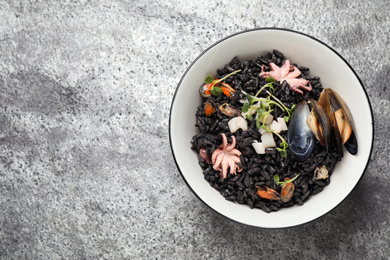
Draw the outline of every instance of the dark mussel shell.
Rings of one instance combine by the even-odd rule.
[[[310,111],[309,107],[306,101],[302,101],[296,105],[295,111],[290,120],[289,129],[287,135],[287,140],[289,145],[289,149],[292,155],[298,160],[302,161],[307,159],[313,151],[315,143],[315,137],[312,131],[309,127],[306,122],[307,116],[309,115]]]
[[[335,115],[335,111],[342,111],[342,118],[352,129],[352,133],[349,138],[344,144],[347,150],[353,155],[357,154],[358,147],[355,127],[352,115],[348,107],[344,101],[336,92],[329,88],[324,89],[319,98],[319,102],[326,112],[329,120],[331,137],[330,142],[335,145],[339,155],[343,157],[343,138],[339,130]]]
[[[202,84],[199,89],[199,93],[202,97],[206,98],[211,96],[212,95],[210,91],[208,91],[208,94],[204,93],[208,90],[209,90],[210,86],[210,84]]]
[[[317,139],[326,149],[327,152],[330,138],[330,126],[328,117],[326,112],[322,106],[315,100],[311,99],[309,99],[308,103],[311,109],[311,111],[308,117],[307,118],[307,123],[313,132]]]

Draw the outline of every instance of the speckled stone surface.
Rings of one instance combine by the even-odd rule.
[[[297,0],[254,1],[250,0],[230,1],[134,1],[0,1],[0,259],[259,259],[271,256],[275,259],[386,259],[390,254],[390,200],[388,194],[390,188],[389,151],[390,54],[388,50],[390,30],[390,5],[384,0],[315,1]],[[262,230],[239,225],[217,214],[196,198],[182,179],[172,157],[168,135],[169,110],[176,86],[189,64],[212,43],[236,32],[257,27],[277,27],[297,30],[320,39],[340,53],[359,75],[371,100],[375,123],[375,147],[366,174],[348,198],[330,214],[302,226],[280,230]]]

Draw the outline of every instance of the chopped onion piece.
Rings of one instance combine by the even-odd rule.
[[[248,129],[248,125],[246,120],[244,118],[240,117],[235,117],[228,121],[228,123],[229,129],[231,133],[235,133],[237,130],[241,128],[244,132],[245,131]]]
[[[285,119],[281,117],[278,117],[277,120],[280,125],[281,123],[282,129],[282,131],[287,131],[288,129]]]
[[[231,133],[235,133],[239,128],[236,124],[237,117],[236,117],[232,118],[232,119],[228,121],[228,125]]]
[[[248,129],[248,125],[247,121],[243,118],[241,117],[237,117],[236,122],[236,126],[237,126],[243,130],[244,131],[246,131]]]
[[[274,119],[273,115],[269,114],[265,117],[265,122],[264,122],[264,118],[261,118],[260,121],[262,123],[266,123],[264,124],[271,125],[272,121],[273,123],[273,117]]]
[[[264,143],[258,142],[254,142],[256,143],[252,143],[253,148],[255,149],[256,153],[261,154],[265,154],[265,148],[263,144]]]
[[[274,140],[273,135],[271,132],[268,132],[264,133],[261,137],[261,138],[264,148],[276,147],[276,144]]]
[[[272,130],[278,133],[280,133],[282,130],[282,125],[276,121],[274,120],[271,124],[271,126],[270,126]]]
[[[261,127],[260,127],[259,131],[262,136],[265,132],[268,132],[266,130]]]

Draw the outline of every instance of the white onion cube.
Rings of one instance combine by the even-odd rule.
[[[278,123],[282,126],[282,131],[287,131],[288,129],[285,119],[281,117],[278,117],[277,119]]]
[[[276,144],[274,140],[273,134],[271,132],[268,132],[264,133],[261,137],[261,138],[264,148],[267,148],[276,147]]]
[[[252,143],[252,145],[255,150],[257,154],[265,154],[265,146],[264,148],[263,143],[259,142],[255,142],[257,143]]]
[[[235,133],[237,130],[241,128],[244,132],[245,131],[248,129],[248,124],[246,120],[244,118],[240,117],[237,117],[230,119],[228,123],[229,129],[232,132],[230,133]]]

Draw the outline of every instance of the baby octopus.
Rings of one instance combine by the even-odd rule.
[[[310,82],[308,80],[301,78],[296,78],[302,73],[295,65],[290,65],[290,61],[286,60],[282,67],[278,67],[274,62],[269,64],[271,71],[268,72],[264,71],[265,65],[262,66],[262,70],[259,76],[266,78],[270,76],[281,83],[285,80],[290,85],[290,89],[303,95],[303,91],[300,89],[311,91],[312,89]]]
[[[226,135],[222,133],[222,142],[221,146],[212,153],[212,163],[214,164],[213,168],[220,171],[222,178],[226,178],[228,169],[230,167],[230,174],[236,174],[236,171],[240,172],[243,169],[238,165],[236,164],[240,162],[240,157],[241,153],[239,150],[234,148],[236,144],[236,140],[234,136],[232,136],[232,143],[228,144]]]

